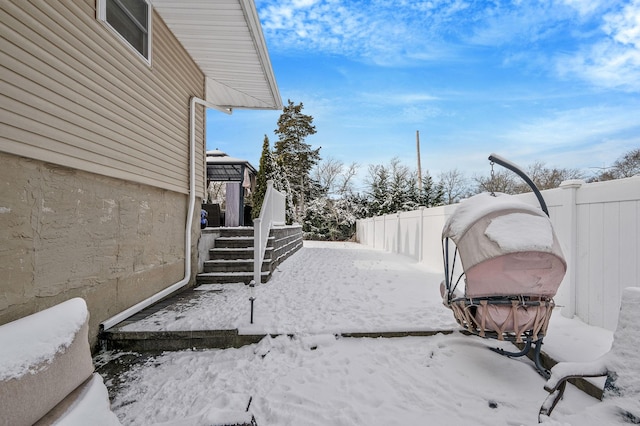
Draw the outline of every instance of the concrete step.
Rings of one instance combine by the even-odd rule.
[[[234,236],[232,237],[219,237],[215,239],[215,248],[244,248],[253,247],[254,243],[253,237]]]
[[[254,268],[254,263],[253,258],[249,259],[218,259],[206,261],[204,263],[204,272],[253,272]],[[270,261],[268,260],[262,263],[262,271],[268,271],[270,268]]]
[[[209,250],[209,259],[214,260],[226,260],[249,259],[253,259],[254,255],[254,251],[253,247],[247,248],[239,247],[241,248],[214,248]],[[272,256],[273,249],[271,247],[267,247],[265,251],[265,260],[270,260]]]
[[[248,284],[253,278],[253,272],[205,272],[197,275],[196,280],[198,285],[205,284],[220,284],[241,283]],[[270,272],[261,272],[261,282],[266,283],[270,275]]]
[[[214,248],[237,248],[254,247],[254,237],[232,236],[234,237],[219,237],[215,239]],[[275,240],[272,236],[267,239],[267,246],[273,246]]]
[[[217,228],[219,232],[221,237],[253,237],[254,233],[254,227],[220,227],[222,228]]]

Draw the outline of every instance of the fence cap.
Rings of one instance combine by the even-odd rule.
[[[570,179],[572,180],[567,180],[562,182],[559,186],[561,188],[565,189],[578,188],[585,184],[585,181],[580,179]]]

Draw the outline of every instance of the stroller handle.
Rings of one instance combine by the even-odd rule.
[[[489,160],[502,166],[512,171],[522,178],[529,186],[532,190],[536,197],[544,213],[549,216],[548,208],[539,190],[532,180],[515,164],[505,159],[494,153],[492,153],[488,158]]]

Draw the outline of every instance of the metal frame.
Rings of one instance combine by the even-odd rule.
[[[499,334],[498,332],[489,330],[481,330],[468,324],[464,324],[457,321],[470,333],[485,338],[507,341],[515,343],[522,340],[524,344],[523,350],[516,352],[511,352],[497,347],[489,349],[499,354],[512,358],[522,357],[529,354],[533,348],[533,352],[532,359],[536,369],[540,375],[546,379],[550,378],[550,372],[543,366],[541,356],[541,348],[543,344],[544,334],[538,334],[535,341],[532,331],[528,330],[522,335],[518,335],[514,333],[505,333]],[[447,298],[446,302],[447,306],[458,303],[464,303],[465,308],[470,308],[474,306],[478,306],[480,301],[485,301],[489,305],[511,305],[515,297],[501,297],[473,298],[459,297],[451,300],[451,297],[464,273],[457,278],[455,285],[453,282],[453,272],[457,258],[457,248],[455,249],[453,261],[451,265],[451,270],[448,269],[448,250],[445,249],[445,285],[447,292]],[[542,304],[549,304],[549,309],[553,309],[553,300],[529,300],[525,298],[519,300],[519,305],[526,306],[539,306]],[[443,242],[443,248],[448,246],[448,237]]]

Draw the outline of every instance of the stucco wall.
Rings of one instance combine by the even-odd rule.
[[[94,344],[99,323],[130,306],[180,280],[184,274],[184,232],[187,208],[187,195],[145,185],[133,183],[0,152],[0,272],[0,325],[77,296],[84,298],[87,302],[91,316],[89,333]],[[200,221],[194,220],[192,252],[195,260]]]

